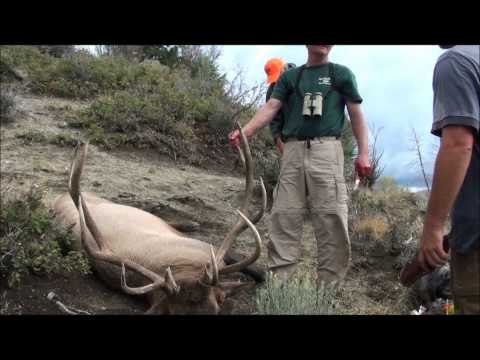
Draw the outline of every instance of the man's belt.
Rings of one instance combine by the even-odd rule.
[[[322,137],[324,136],[316,137],[305,137],[301,136],[299,137],[291,137],[287,138],[285,142],[294,141],[315,141],[313,140],[322,141],[335,141],[339,139],[339,137],[332,136],[328,136]]]

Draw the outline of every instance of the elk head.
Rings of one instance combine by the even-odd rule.
[[[254,263],[261,254],[261,238],[254,225],[263,217],[266,206],[266,191],[261,177],[260,182],[262,190],[262,207],[251,222],[248,217],[248,208],[252,200],[254,183],[252,158],[248,142],[238,123],[243,141],[239,150],[240,156],[244,164],[246,176],[246,187],[242,205],[238,212],[239,218],[216,251],[213,246],[194,239],[178,236],[178,241],[187,240],[192,243],[195,259],[190,259],[184,254],[177,254],[181,260],[159,265],[155,271],[137,261],[114,253],[104,238],[90,210],[84,195],[80,190],[80,178],[86,158],[88,143],[82,143],[76,150],[76,154],[70,170],[69,192],[78,211],[80,226],[80,240],[88,255],[97,263],[107,263],[120,270],[119,282],[122,290],[129,295],[146,295],[150,300],[151,306],[147,313],[179,314],[194,313],[218,313],[227,295],[249,283],[220,281],[222,276],[239,271]],[[255,241],[255,252],[235,264],[225,265],[223,259],[240,233],[249,227],[253,233]],[[133,276],[137,279],[132,287]],[[160,247],[154,251],[163,251]],[[87,229],[92,236],[87,236]],[[122,219],[119,221],[127,221],[130,219]]]

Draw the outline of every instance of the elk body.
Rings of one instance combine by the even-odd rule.
[[[58,218],[67,226],[73,226],[72,230],[78,247],[84,248],[91,259],[93,268],[99,277],[110,286],[121,289],[128,294],[145,296],[150,304],[148,314],[175,314],[204,313],[217,314],[227,295],[233,290],[243,285],[239,282],[229,282],[221,281],[222,275],[239,271],[254,263],[260,257],[261,247],[261,239],[254,225],[263,215],[266,205],[266,193],[261,179],[263,206],[258,215],[251,222],[247,217],[247,212],[253,191],[253,168],[250,150],[244,134],[241,147],[239,151],[246,168],[246,190],[238,221],[228,233],[219,247],[215,248],[208,243],[184,235],[158,217],[139,209],[114,203],[91,193],[80,191],[80,179],[86,158],[88,144],[80,144],[71,167],[69,182],[69,192],[61,195],[54,201],[54,210]],[[255,250],[252,255],[234,264],[226,265],[223,259],[237,236],[248,227],[253,231],[255,242]]]

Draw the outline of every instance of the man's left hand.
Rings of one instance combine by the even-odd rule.
[[[419,263],[423,270],[428,272],[434,270],[435,268],[443,266],[448,260],[448,255],[443,248],[443,228],[440,226],[430,226],[425,223],[422,236],[420,243],[420,250],[418,256]]]
[[[364,178],[368,176],[370,174],[371,170],[371,165],[369,160],[368,155],[366,155],[360,154],[355,160],[354,164],[356,172],[360,178]]]

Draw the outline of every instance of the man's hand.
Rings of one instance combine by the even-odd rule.
[[[229,142],[232,147],[237,148],[240,146],[241,138],[240,130],[236,129],[229,133],[228,138]]]
[[[260,129],[272,121],[275,116],[282,107],[281,101],[270,97],[270,100],[260,108],[251,120],[243,127],[243,131],[246,137],[248,138],[252,136]],[[228,135],[229,142],[234,148],[240,146],[241,138],[239,130],[236,129]]]
[[[434,270],[435,268],[440,267],[448,261],[448,255],[443,248],[443,230],[442,226],[434,226],[425,224],[420,244],[420,250],[418,256],[418,260],[423,270],[429,272]]]
[[[361,179],[366,177],[370,174],[371,170],[371,165],[368,156],[369,155],[361,154],[355,159],[354,163],[355,169],[358,175]]]
[[[277,149],[281,156],[282,154],[283,156],[284,146],[284,142],[282,141],[280,136],[278,137],[277,137],[275,142],[276,144]]]

